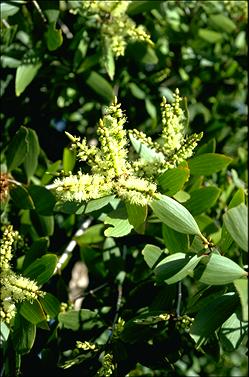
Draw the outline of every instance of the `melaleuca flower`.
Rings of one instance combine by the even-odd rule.
[[[27,278],[16,274],[11,270],[6,273],[1,274],[1,279],[3,290],[2,288],[1,297],[2,299],[6,299],[11,294],[11,298],[16,302],[28,300],[31,301],[37,298],[41,295],[43,295],[43,292],[39,291],[37,284],[33,281]]]
[[[12,247],[14,243],[19,237],[18,231],[14,231],[12,225],[8,225],[8,226],[3,227],[3,233],[2,238],[0,241],[0,266],[1,270],[7,270],[11,269],[9,263],[12,257]]]
[[[135,204],[143,206],[147,205],[154,197],[157,187],[155,184],[149,182],[148,180],[140,178],[134,176],[126,177],[121,177],[118,181],[116,185],[117,195],[122,199],[131,203],[131,204]]]
[[[109,194],[112,192],[112,183],[106,180],[105,177],[97,174],[94,175],[84,174],[80,172],[76,175],[70,175],[62,179],[56,179],[54,182],[54,187],[59,198],[63,201],[70,201],[74,200],[79,202],[83,201],[87,201],[100,198]]]
[[[79,159],[89,165],[92,174],[84,174],[80,172],[76,175],[71,174],[61,179],[57,178],[54,182],[53,186],[59,200],[64,201],[72,200],[80,202],[100,198],[107,195],[113,194],[122,199],[131,203],[144,206],[151,201],[156,190],[156,185],[145,178],[138,178],[128,159],[128,145],[127,132],[123,129],[126,119],[120,105],[115,97],[113,104],[106,109],[104,116],[99,122],[97,132],[99,139],[99,146],[88,146],[86,139],[81,140],[67,133],[72,142],[72,148],[76,150]]]
[[[164,96],[161,104],[162,120],[162,132],[160,137],[155,141],[148,137],[142,132],[135,130],[129,131],[130,138],[140,142],[142,148],[149,148],[151,159],[145,158],[141,155],[139,159],[132,164],[133,169],[141,176],[149,176],[153,177],[169,169],[173,168],[183,161],[192,156],[194,148],[196,147],[198,142],[202,137],[202,133],[198,134],[194,134],[189,137],[185,137],[187,118],[186,109],[182,107],[183,98],[179,96],[179,90],[177,89],[174,95],[174,100],[171,104],[167,103],[166,99]]]
[[[106,110],[104,116],[99,122],[97,130],[100,143],[96,146],[89,146],[85,137],[83,140],[66,133],[72,142],[72,148],[76,150],[78,159],[89,166],[90,172],[86,174],[79,172],[75,175],[71,173],[66,177],[55,180],[53,186],[60,201],[87,201],[100,198],[109,195],[113,195],[129,203],[142,206],[149,204],[157,196],[157,187],[154,181],[156,176],[166,170],[174,167],[181,162],[191,156],[202,134],[185,137],[185,114],[180,105],[182,100],[177,90],[173,104],[169,105],[163,99],[162,108],[163,128],[161,136],[156,142],[142,132],[135,130],[129,132],[130,138],[140,156],[136,161],[130,161],[128,157],[128,145],[127,132],[124,128],[126,118],[117,99]]]
[[[86,1],[82,2],[82,8],[81,13],[86,14],[95,18],[95,25],[101,25],[100,30],[101,36],[104,41],[104,44],[110,47],[115,57],[118,57],[124,55],[127,44],[131,41],[143,41],[149,44],[153,45],[153,43],[142,25],[136,26],[135,22],[126,14],[127,9],[131,1]]]
[[[78,349],[82,349],[86,351],[92,350],[96,351],[98,350],[98,346],[97,348],[96,344],[86,341],[82,342],[80,341],[76,341],[76,346]]]
[[[0,273],[1,289],[0,312],[0,317],[4,322],[9,323],[14,316],[16,312],[16,308],[15,303],[27,300],[31,302],[41,296],[44,296],[45,293],[39,290],[39,288],[36,282],[17,274],[13,272],[10,265],[10,261],[12,257],[13,249],[13,245],[16,240],[21,239],[17,231],[14,231],[12,226],[8,224],[4,229],[2,238],[0,242],[1,246],[1,254],[0,265],[1,269]]]
[[[110,353],[106,353],[101,361],[102,363],[102,367],[98,370],[97,375],[98,376],[106,377],[110,377],[113,373],[115,369],[115,367],[113,359],[113,355]]]

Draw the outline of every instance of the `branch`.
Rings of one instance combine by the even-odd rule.
[[[74,249],[77,244],[77,243],[74,239],[70,241],[65,249],[65,250],[59,259],[55,269],[54,274],[58,273],[61,271],[62,267],[65,263],[70,257]],[[92,221],[92,218],[89,217],[84,221],[80,227],[76,232],[73,237],[76,237],[81,236],[90,225]]]

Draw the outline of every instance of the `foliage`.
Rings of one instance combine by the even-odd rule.
[[[89,376],[160,376],[210,375],[245,376],[247,367],[245,357],[248,314],[246,257],[248,249],[247,211],[246,86],[246,42],[247,2],[243,1],[56,1],[22,1],[1,2],[1,95],[2,99],[1,118],[3,124],[1,163],[1,220],[3,225],[1,243],[1,348],[4,359],[2,375],[7,377],[20,375]]]

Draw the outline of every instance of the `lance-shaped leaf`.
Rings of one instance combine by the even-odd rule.
[[[60,325],[65,328],[68,329],[75,331],[80,330],[78,329],[90,330],[96,326],[101,328],[102,323],[100,322],[99,317],[97,313],[87,309],[82,309],[80,310],[70,310],[66,312],[59,313],[58,318]]]
[[[217,172],[221,170],[227,166],[232,160],[231,158],[221,154],[213,153],[206,153],[195,157],[191,159],[188,163],[189,163],[189,167],[192,175],[203,175],[207,176]]]
[[[219,333],[222,344],[222,345],[226,351],[231,352],[235,350],[235,349],[239,347],[244,337],[246,336],[247,332],[247,325],[246,323],[242,323],[237,313],[233,313],[223,324],[221,328]]]
[[[35,131],[31,129],[27,129],[28,131],[27,137],[28,147],[28,151],[25,158],[24,163],[24,167],[27,177],[29,178],[35,173],[38,163],[38,157],[40,152],[40,148],[38,139],[37,135]]]
[[[247,276],[247,272],[240,267],[240,266],[230,259],[215,253],[212,253],[208,262],[209,263],[205,263],[205,266],[199,266],[196,272],[196,276],[199,280],[201,282],[205,284],[212,285],[220,285],[232,283],[235,280]]]
[[[21,65],[17,68],[15,82],[15,88],[16,96],[20,96],[20,95],[32,81],[36,75],[42,64],[40,63],[36,63],[38,64],[27,64]]]
[[[184,204],[187,209],[194,215],[198,215],[210,208],[215,204],[221,192],[221,190],[214,186],[209,186],[207,187],[203,187],[194,191],[191,192],[191,198],[187,201]]]
[[[169,251],[170,253],[183,252],[187,252],[189,248],[189,236],[185,234],[176,231],[164,224],[162,224],[162,234],[164,242],[166,247]]]
[[[145,261],[150,268],[154,268],[156,264],[157,262],[158,264],[159,259],[163,253],[163,250],[162,250],[158,247],[154,245],[147,244],[142,251]]]
[[[101,96],[108,102],[112,101],[114,96],[112,87],[111,86],[107,80],[96,72],[95,71],[91,71],[91,72],[87,79],[86,80],[86,84],[92,88],[95,92]]]
[[[164,223],[171,228],[181,233],[190,234],[194,234],[202,236],[199,228],[195,220],[188,210],[183,206],[175,200],[171,198],[164,195],[159,195],[159,199],[153,201],[150,205],[153,211],[158,218]]]
[[[36,325],[41,322],[46,321],[46,316],[44,311],[40,303],[36,300],[35,299],[32,303],[27,301],[22,303],[20,307],[20,314],[27,320],[32,323]]]
[[[11,171],[19,166],[23,161],[24,160],[28,150],[28,132],[27,128],[21,126],[13,138],[8,146],[6,153],[6,159],[7,163],[8,171]]]
[[[246,205],[242,203],[240,205],[230,209],[225,213],[223,217],[225,226],[227,230],[230,234],[233,239],[243,250],[248,251],[248,210]]]
[[[40,304],[41,304],[43,309],[51,318],[55,318],[58,314],[60,311],[60,302],[55,296],[50,293],[45,293],[47,294],[43,297],[40,297],[39,300]]]
[[[237,279],[239,280],[235,280],[233,283],[239,295],[241,303],[242,309],[242,317],[243,321],[248,321],[248,281],[245,279]]]
[[[236,308],[238,304],[238,299],[237,295],[233,292],[228,292],[230,293],[222,294],[216,298],[211,302],[210,302],[199,311],[190,329],[190,334],[196,342],[198,347],[217,329],[230,317]]]
[[[194,269],[203,257],[203,256],[198,257],[197,254],[192,258],[183,253],[176,253],[169,256],[162,260],[157,266],[155,270],[156,277],[161,281],[162,280],[169,284],[173,284],[181,280],[187,276],[187,275],[192,274]]]
[[[127,202],[126,205],[126,207],[128,218],[129,223],[133,226],[136,231],[139,232],[142,230],[142,227],[141,227],[144,223],[146,219],[148,210],[147,207],[148,206],[142,206],[134,204]]]
[[[104,223],[112,226],[108,227],[104,232],[105,236],[108,237],[121,237],[126,235],[130,233],[130,232],[133,228],[133,225],[131,225],[127,217],[126,210],[125,212],[124,208],[120,208],[116,210],[115,210],[105,217]]]
[[[175,194],[180,190],[181,190],[185,182],[188,180],[189,176],[189,169],[186,167],[178,167],[176,168],[170,169],[168,170],[158,177],[158,182],[160,189],[160,191],[167,195],[171,196]]]
[[[36,281],[39,285],[41,285],[48,281],[49,279],[53,274],[56,267],[57,262],[57,258],[56,255],[52,254],[47,254],[42,257],[38,259],[26,268],[23,273],[24,276]]]
[[[32,323],[25,319],[21,314],[17,313],[15,317],[15,319],[13,331],[12,335],[13,341],[13,345],[16,352],[20,354],[25,354],[29,352],[33,346],[35,340],[36,334],[36,326]]]

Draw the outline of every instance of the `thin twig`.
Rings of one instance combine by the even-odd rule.
[[[10,26],[8,22],[6,21],[8,20],[2,19],[2,21],[3,25],[7,28],[10,28]]]
[[[59,259],[55,269],[54,274],[58,273],[61,269],[64,263],[69,259],[71,254],[76,246],[77,243],[74,239],[70,241],[65,249],[65,250]],[[73,237],[76,237],[81,236],[90,225],[92,221],[92,218],[89,217],[84,221],[80,227],[76,232]]]
[[[181,280],[178,284],[178,294],[177,303],[176,314],[178,318],[180,315],[180,310],[182,298],[182,285]]]
[[[47,23],[47,20],[38,3],[36,0],[32,0],[32,2],[40,15],[44,22],[45,23]]]
[[[76,296],[75,300],[80,299],[78,298],[83,298],[89,295],[93,295],[98,291],[102,289],[107,286],[108,286],[108,283],[103,283],[103,284],[86,292],[78,296]]]

